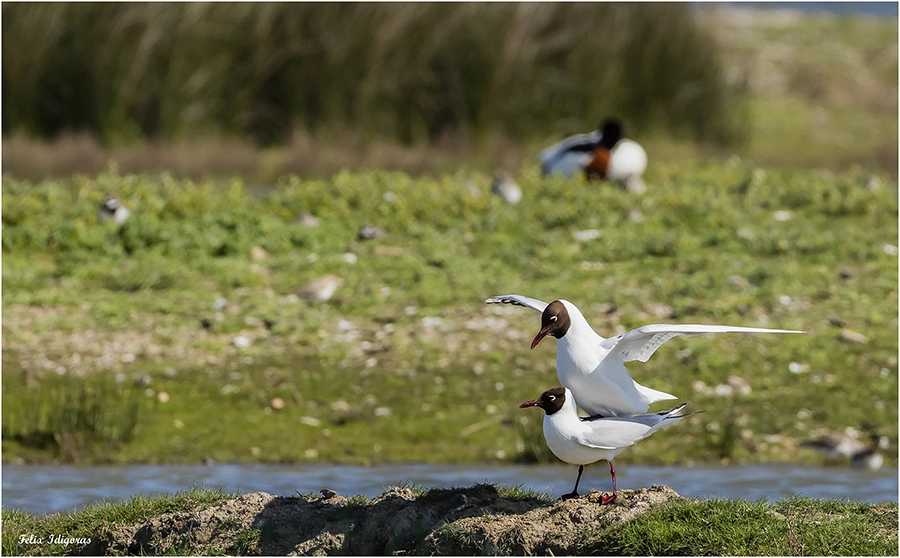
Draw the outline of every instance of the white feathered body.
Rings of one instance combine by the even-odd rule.
[[[559,300],[565,307],[571,322],[567,332],[557,340],[556,363],[559,382],[574,393],[575,404],[590,415],[625,417],[646,412],[651,404],[661,401],[676,399],[673,395],[646,387],[633,381],[624,364],[630,361],[646,362],[663,343],[677,336],[710,333],[804,333],[799,331],[720,325],[682,324],[655,324],[643,326],[623,334],[604,339],[594,331],[576,306],[565,300]],[[511,294],[489,297],[485,302],[514,304],[542,312],[549,306],[546,302],[522,295]]]
[[[557,340],[556,364],[558,377],[562,385],[572,391],[577,405],[590,415],[625,416],[646,412],[652,404],[660,401],[677,399],[673,395],[642,386],[633,380],[628,373],[622,360],[615,358],[607,358],[612,349],[605,349],[600,345],[605,339],[595,332],[575,305],[561,299],[569,314],[571,325],[566,335]],[[584,350],[590,346],[595,350]]]
[[[630,180],[641,177],[646,170],[648,161],[646,152],[638,143],[625,139],[621,139],[613,148],[610,152],[610,156],[607,171],[607,177],[612,180],[626,183]]]
[[[551,415],[545,415],[543,423],[543,432],[547,445],[558,458],[567,463],[579,465],[585,465],[601,460],[610,461],[631,445],[647,437],[665,425],[677,421],[681,416],[671,416],[671,412],[680,409],[684,405],[675,408],[667,413],[645,414],[629,417],[617,417],[583,421],[579,418],[573,400],[571,390],[566,389],[566,402],[559,411]]]

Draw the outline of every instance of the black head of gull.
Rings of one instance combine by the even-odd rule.
[[[543,409],[547,415],[552,415],[561,410],[564,405],[566,400],[565,387],[556,387],[543,392],[539,399],[523,402],[519,408],[535,407],[539,407]]]
[[[555,300],[548,305],[542,313],[541,322],[541,329],[535,337],[530,348],[534,349],[540,342],[545,337],[549,334],[558,339],[562,338],[568,331],[571,325],[571,320],[568,311],[563,303],[559,300]]]

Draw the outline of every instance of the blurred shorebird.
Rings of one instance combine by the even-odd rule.
[[[98,214],[99,219],[103,222],[113,222],[120,226],[130,217],[130,212],[120,200],[109,194],[107,194],[103,203],[99,205]]]
[[[316,227],[320,225],[320,221],[318,218],[307,212],[303,212],[294,222],[297,224],[310,228]]]
[[[839,461],[849,458],[851,465],[858,468],[866,468],[872,470],[878,470],[883,465],[883,457],[879,450],[887,449],[889,442],[886,436],[880,436],[872,423],[864,423],[861,428],[868,435],[868,444],[859,439],[859,432],[850,426],[842,432],[833,432],[819,438],[802,442],[801,446],[810,448],[822,454],[830,461]]]
[[[358,240],[371,240],[381,238],[385,236],[385,231],[371,223],[367,223],[360,228],[357,235]]]
[[[543,174],[547,175],[556,173],[571,177],[582,171],[589,180],[600,179],[608,179],[616,182],[631,192],[640,194],[646,191],[642,178],[647,166],[647,154],[637,142],[623,138],[621,122],[615,119],[606,119],[595,132],[572,136],[542,151],[539,155]]]
[[[338,287],[343,283],[343,278],[329,274],[304,284],[299,290],[295,293],[302,298],[312,301],[324,302],[331,299]]]
[[[504,171],[499,171],[492,182],[491,191],[502,198],[508,204],[514,205],[520,202],[523,196],[521,189],[508,172]]]

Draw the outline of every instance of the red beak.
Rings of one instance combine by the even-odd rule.
[[[524,408],[536,406],[540,403],[540,400],[534,400],[530,401],[527,401],[521,404],[519,408]]]
[[[540,331],[535,337],[532,342],[531,347],[532,351],[540,342],[549,332],[549,328],[545,328]]]

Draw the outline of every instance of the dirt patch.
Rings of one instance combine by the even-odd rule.
[[[617,504],[602,506],[597,492],[576,500],[549,502],[537,498],[501,496],[493,485],[477,485],[469,488],[435,489],[421,495],[408,488],[395,488],[370,501],[362,497],[346,498],[327,491],[323,496],[280,497],[265,493],[246,494],[218,506],[195,512],[170,513],[137,525],[99,527],[92,536],[92,543],[80,550],[84,555],[152,554],[323,555],[387,555],[401,553],[451,555],[474,554],[577,554],[585,533],[594,533],[635,517],[680,496],[668,486],[656,486],[646,489],[620,491]]]

